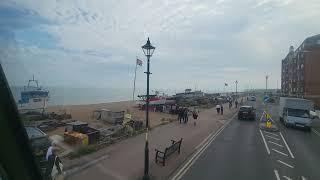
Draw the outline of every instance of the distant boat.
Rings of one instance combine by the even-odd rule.
[[[28,85],[23,87],[25,88],[21,92],[21,98],[18,102],[18,108],[19,112],[23,113],[30,112],[38,112],[42,113],[46,110],[49,98],[49,91],[45,90],[41,87],[39,87],[38,80],[35,80],[33,75],[33,79],[28,81]],[[34,84],[33,86],[31,85]]]
[[[162,95],[158,95],[160,94],[157,90],[156,93],[151,95],[149,95],[150,99],[149,104],[150,106],[154,105],[158,105],[173,104],[175,103],[175,99],[164,94]],[[136,103],[141,106],[142,106],[146,104],[146,102],[147,96],[145,95],[139,95],[137,96],[141,99]]]

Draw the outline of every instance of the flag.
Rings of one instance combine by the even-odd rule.
[[[142,60],[138,59],[137,58],[136,63],[137,65],[142,66],[143,62]]]
[[[227,82],[226,84],[225,82],[225,86],[228,86]]]

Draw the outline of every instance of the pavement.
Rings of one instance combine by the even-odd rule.
[[[320,132],[318,135],[315,127],[310,133],[300,129],[290,128],[286,128],[279,122],[278,109],[278,105],[274,104],[270,104],[265,107],[257,97],[257,102],[247,102],[248,104],[257,107],[257,121],[240,121],[235,117],[231,119],[229,124],[217,135],[198,153],[193,154],[188,161],[179,167],[171,177],[171,179],[178,179],[189,180],[193,179],[210,180],[214,179],[225,180],[233,179],[242,180],[280,180],[284,179],[289,180],[315,180],[320,179]],[[279,132],[270,132],[259,129],[259,118],[266,108],[279,128]],[[317,119],[314,123],[319,123]]]
[[[200,148],[201,144],[206,137],[220,129],[232,118],[238,109],[232,108],[231,111],[225,103],[224,108],[224,115],[217,114],[214,108],[202,111],[199,115],[196,126],[194,126],[192,118],[189,118],[189,124],[181,124],[177,121],[152,129],[149,133],[149,158],[150,166],[149,170],[151,179],[166,179],[190,157],[190,155]],[[144,166],[144,158],[145,134],[141,134],[134,137],[129,138],[107,147],[96,152],[71,161],[64,162],[64,165],[67,169],[68,179],[74,180],[91,179],[89,180],[100,179],[112,179],[116,180],[139,179],[143,176]],[[155,148],[163,150],[170,145],[171,139],[176,140],[181,138],[183,138],[180,154],[176,153],[171,155],[164,166],[155,163]]]

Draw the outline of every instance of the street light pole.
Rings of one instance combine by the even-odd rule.
[[[267,95],[268,84],[268,80],[269,76],[267,74],[266,76],[266,92],[265,92]]]
[[[150,70],[150,58],[152,55],[155,49],[156,48],[151,45],[149,38],[148,38],[147,42],[143,47],[142,45],[142,49],[144,53],[147,58],[147,72],[145,72],[147,75],[147,90],[146,109],[146,128],[145,147],[145,156],[144,169],[144,173],[143,180],[148,180],[150,179],[149,172],[149,153],[148,140],[149,122],[149,104],[150,100],[149,93],[149,86]]]
[[[236,87],[236,98],[237,96],[237,89],[238,81],[237,80],[235,81]]]

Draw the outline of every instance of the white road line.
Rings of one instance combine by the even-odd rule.
[[[271,135],[278,136],[280,135],[273,133],[265,131],[263,132]]]
[[[320,132],[319,132],[316,130],[312,128],[312,130],[316,135],[320,136]]]
[[[277,138],[267,135],[265,135],[265,136],[273,139],[279,141],[281,139]]]
[[[283,145],[276,143],[272,141],[268,141],[268,142],[278,146],[281,147],[285,147]]]
[[[271,149],[274,151],[285,156],[288,156],[288,154],[282,152],[275,149]]]
[[[295,168],[293,166],[286,163],[280,160],[277,160],[278,162],[287,166],[291,168]]]
[[[274,170],[275,175],[277,180],[280,180],[280,178],[279,174],[277,170]]]
[[[294,156],[289,147],[283,136],[281,132],[280,131],[280,136],[281,136],[288,151],[291,157],[294,158]]]
[[[293,180],[291,178],[286,176],[281,176],[284,178],[288,180]]]
[[[304,180],[308,180],[303,176],[301,176],[301,179]]]
[[[268,154],[270,155],[270,151],[265,139],[261,130],[259,130],[261,135],[266,148]]]
[[[215,133],[210,133],[201,143],[197,145],[195,149],[199,149],[210,137]]]
[[[182,167],[171,179],[172,180],[178,180],[182,178],[183,176],[194,163],[209,146],[215,139],[227,126],[234,118],[237,114],[236,114],[227,122],[219,129],[213,135],[197,152],[192,155],[192,156],[187,163],[185,163]],[[211,136],[210,134],[209,136]]]

